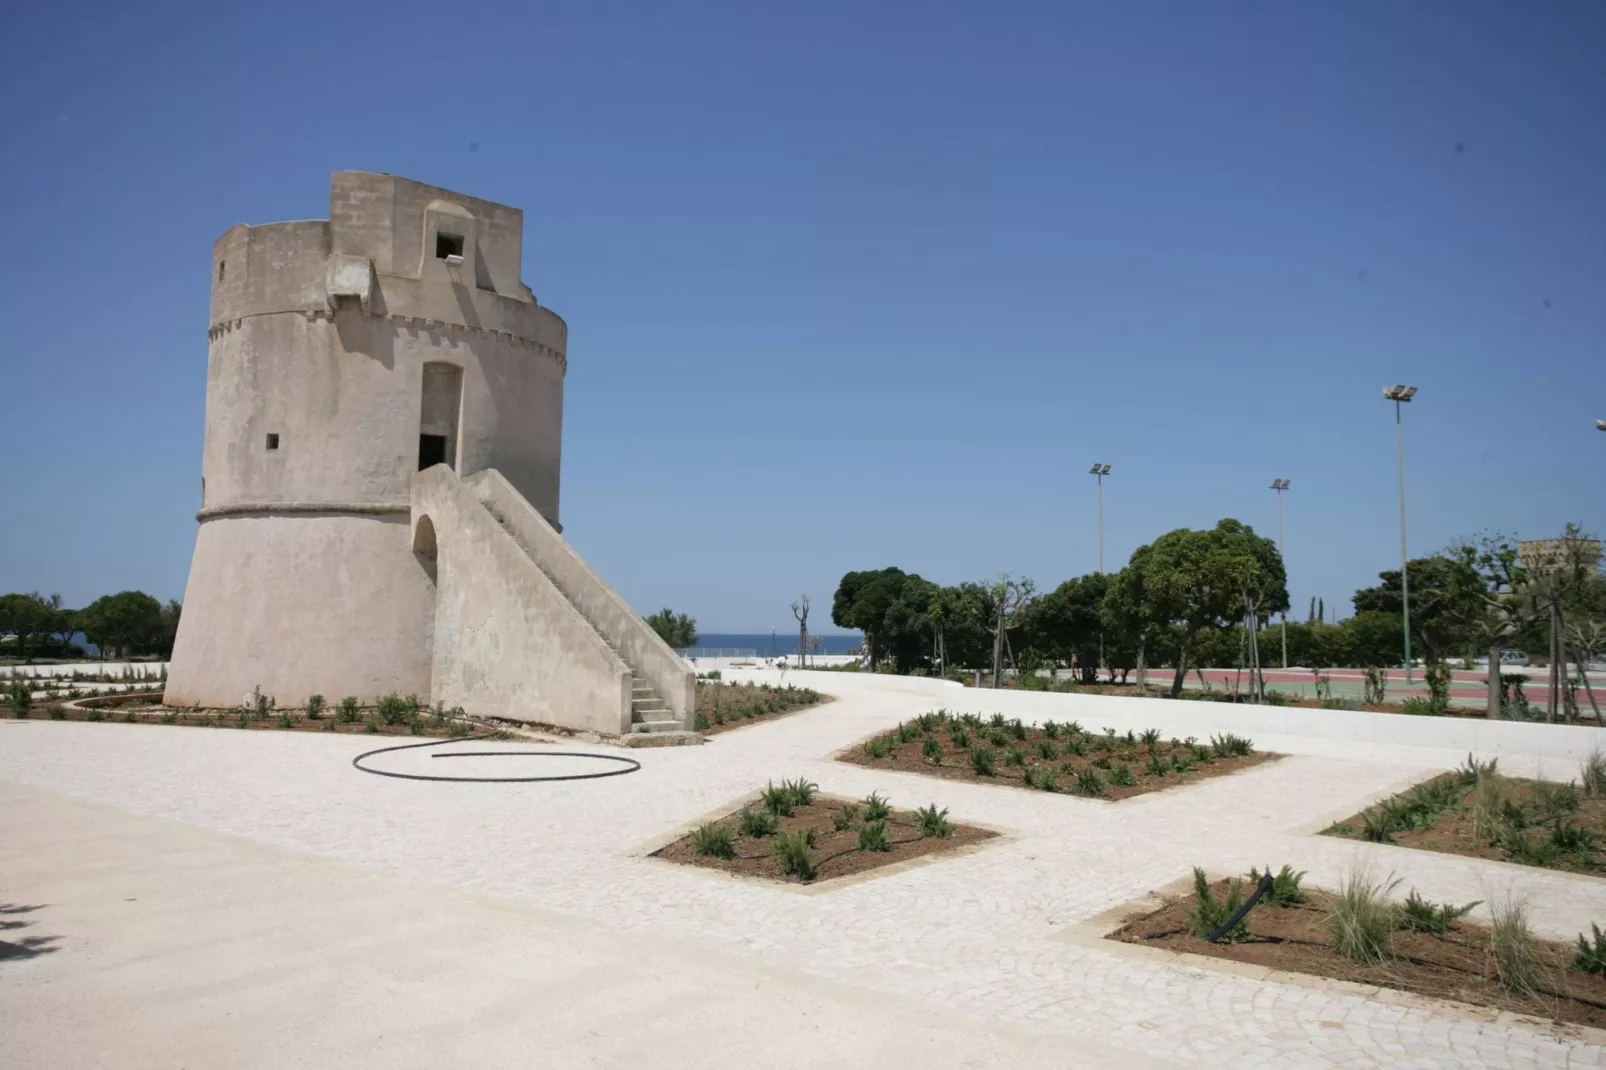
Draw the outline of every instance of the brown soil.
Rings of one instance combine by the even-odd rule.
[[[159,694],[134,694],[99,703],[96,707],[85,709],[47,703],[34,705],[29,716],[36,720],[93,721],[258,730],[314,732],[443,738],[452,736],[450,725],[433,724],[426,714],[413,724],[382,725],[372,710],[361,711],[357,722],[337,722],[331,710],[316,720],[309,720],[303,713],[286,711],[286,724],[277,711],[263,717],[244,716],[238,711],[211,711],[168,709],[152,702]],[[475,726],[464,738],[487,738],[501,733]]]
[[[1393,829],[1387,842],[1406,847],[1589,874],[1606,872],[1606,796],[1585,796],[1570,785],[1543,784],[1529,779],[1494,777],[1500,798],[1494,819],[1479,814],[1476,805],[1477,789],[1469,785],[1459,788],[1452,806],[1435,813],[1424,814],[1407,827]],[[1327,835],[1363,840],[1367,814],[1379,817],[1390,801],[1409,802],[1420,788],[1414,788],[1325,829]],[[1572,799],[1577,808],[1559,812],[1537,797],[1540,793]],[[1568,835],[1571,828],[1582,832],[1564,848],[1550,846],[1554,838]],[[1453,773],[1434,778],[1428,785],[1460,779]],[[1514,836],[1530,846],[1514,852]]]
[[[780,818],[777,834],[758,837],[740,835],[740,809],[710,824],[729,829],[735,840],[736,858],[723,859],[701,855],[695,849],[691,833],[654,853],[652,857],[787,883],[805,883],[783,871],[774,849],[777,835],[814,830],[813,858],[816,871],[814,883],[868,871],[931,854],[946,853],[996,837],[997,832],[953,822],[949,837],[922,836],[914,812],[895,809],[887,820],[888,852],[860,850],[859,831],[864,824],[864,802],[817,796],[810,805],[795,808],[791,816]],[[846,830],[836,831],[833,818],[851,806],[858,806],[858,816]]]
[[[1195,935],[1186,913],[1195,903],[1193,894],[1168,900],[1162,909],[1128,922],[1107,938],[1177,952],[1193,953],[1297,973],[1395,989],[1565,1022],[1606,1029],[1606,977],[1571,970],[1574,949],[1563,943],[1541,942],[1543,969],[1539,995],[1511,991],[1497,981],[1487,927],[1462,918],[1444,935],[1404,931],[1393,933],[1389,958],[1378,964],[1364,964],[1337,954],[1330,943],[1324,892],[1310,890],[1308,904],[1288,907],[1257,905],[1247,917],[1250,938],[1245,942],[1212,944]],[[1224,880],[1213,886],[1219,902],[1226,886]]]
[[[869,739],[837,757],[842,761],[877,768],[887,768],[949,779],[998,784],[1033,790],[1026,777],[1055,773],[1053,792],[1079,794],[1076,774],[1092,768],[1103,785],[1097,798],[1119,800],[1238,772],[1282,756],[1274,753],[1252,753],[1244,757],[1201,757],[1191,744],[1175,740],[1159,741],[1156,752],[1165,772],[1159,776],[1147,769],[1151,754],[1145,745],[1126,736],[1111,737],[1101,733],[1071,733],[1063,728],[1053,739],[1040,727],[1025,728],[1024,738],[1018,738],[1014,727],[969,729],[970,744],[990,746],[995,753],[994,776],[976,773],[968,749],[954,745],[950,721],[900,744],[896,729],[884,735],[893,741],[887,757],[870,757]],[[1133,784],[1119,785],[1111,782],[1112,771],[1123,766],[1132,774]],[[935,739],[942,750],[937,762],[923,754],[928,739]],[[1012,765],[1007,755],[1012,747],[1025,752],[1021,765]],[[1055,758],[1043,758],[1038,748],[1045,743],[1053,745]],[[1085,753],[1077,756],[1069,749],[1078,738]],[[1175,767],[1179,758],[1185,766],[1191,758],[1197,763],[1183,772]],[[997,732],[1003,733],[1004,743],[995,742]],[[1207,742],[1202,748],[1208,755],[1211,749]]]
[[[706,736],[715,735],[754,722],[771,720],[823,702],[829,698],[809,688],[724,683],[717,681],[697,681],[696,728]]]

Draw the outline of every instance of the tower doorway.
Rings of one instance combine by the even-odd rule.
[[[445,464],[457,470],[459,414],[461,406],[462,369],[457,365],[441,362],[430,362],[423,365],[419,437],[418,470],[423,470],[436,464]]]

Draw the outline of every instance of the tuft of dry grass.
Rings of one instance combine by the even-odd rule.
[[[1491,905],[1490,949],[1497,979],[1508,989],[1528,995],[1539,995],[1545,970],[1543,945],[1531,930],[1526,900],[1509,893],[1504,900]]]
[[[1329,898],[1329,929],[1335,950],[1356,961],[1371,964],[1382,962],[1390,955],[1390,938],[1398,926],[1398,911],[1388,900],[1388,895],[1400,882],[1391,875],[1385,880],[1374,879],[1369,869],[1358,865],[1346,872],[1335,895]]]

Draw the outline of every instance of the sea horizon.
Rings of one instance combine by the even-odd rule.
[[[798,652],[798,632],[775,632],[772,645],[772,633],[713,633],[699,634],[694,649],[709,650],[715,649],[752,651],[756,657],[795,656]],[[858,634],[811,634],[809,640],[819,640],[819,649],[811,649],[810,653],[837,655],[851,653],[861,645],[862,637]]]

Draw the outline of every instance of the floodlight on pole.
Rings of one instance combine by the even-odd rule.
[[[1594,421],[1597,430],[1606,432],[1606,420],[1598,419]]]
[[[1383,387],[1384,396],[1395,403],[1398,477],[1400,510],[1400,528],[1403,642],[1406,679],[1407,684],[1412,683],[1412,663],[1410,649],[1410,628],[1405,486],[1403,455],[1403,429],[1401,415],[1401,404],[1411,402],[1417,390],[1416,386],[1397,385]]]
[[[1097,477],[1098,488],[1098,573],[1103,573],[1102,491],[1102,478],[1110,474],[1111,466],[1106,463],[1094,463],[1089,470],[1089,474],[1093,474]]]
[[[1270,486],[1277,493],[1279,538],[1278,542],[1279,556],[1284,558],[1285,576],[1286,580],[1286,565],[1284,544],[1283,493],[1290,489],[1290,480],[1285,478],[1276,478]],[[1282,661],[1284,670],[1288,668],[1287,627],[1287,609],[1282,612]]]

